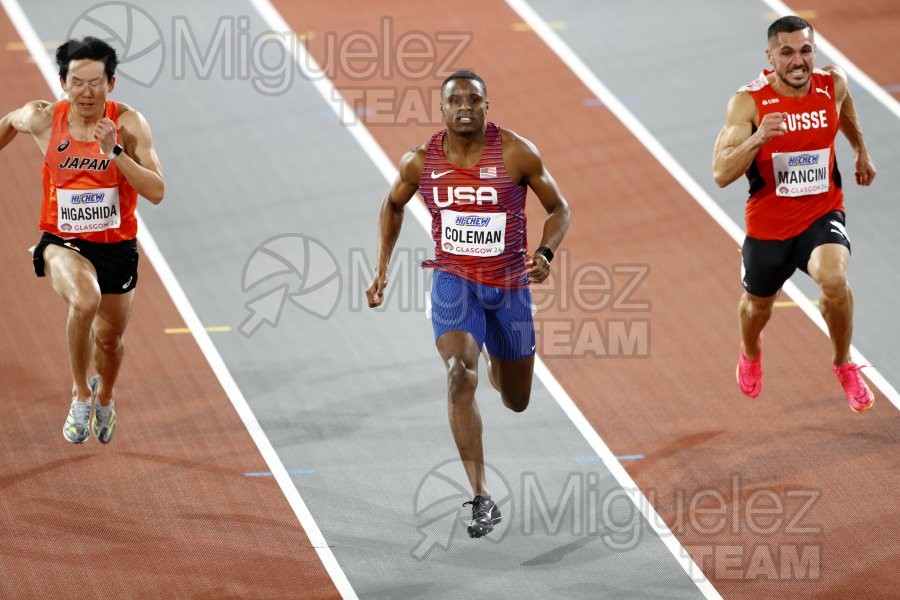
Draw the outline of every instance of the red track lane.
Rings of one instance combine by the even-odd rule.
[[[804,2],[791,2],[796,10],[812,10],[816,14],[808,19],[814,28],[821,33],[845,55],[879,84],[886,87],[895,99],[900,99],[900,64],[897,40],[900,23],[900,4],[895,0],[875,0],[863,2],[848,2],[844,0],[804,0]]]
[[[765,389],[758,400],[743,398],[733,382],[738,343],[735,305],[740,294],[738,247],[606,109],[583,102],[592,95],[534,34],[518,31],[518,17],[503,3],[468,0],[447,4],[344,0],[339,6],[305,2],[304,7],[282,0],[275,5],[294,30],[312,32],[310,51],[322,65],[335,65],[331,42],[349,41],[351,32],[369,32],[380,41],[383,15],[391,15],[393,41],[414,30],[435,39],[438,32],[471,32],[474,41],[450,67],[476,69],[488,82],[491,119],[534,140],[573,207],[573,226],[565,242],[567,258],[554,263],[555,275],[568,283],[556,285],[557,302],[541,311],[539,351],[560,382],[616,454],[645,454],[645,460],[626,462],[626,467],[725,598],[815,598],[884,597],[895,592],[894,564],[900,552],[895,529],[898,479],[893,459],[900,429],[900,415],[883,397],[865,415],[852,414],[830,369],[830,343],[798,309],[778,309],[765,342]],[[649,301],[650,309],[590,311],[571,303],[576,271],[587,263],[601,265],[649,264],[650,273],[625,301]],[[597,327],[602,333],[614,319],[650,319],[650,356],[590,356],[577,349],[578,336],[559,335],[559,331]],[[438,126],[436,122],[420,124],[415,110],[402,112],[394,125],[385,125],[386,100],[369,95],[370,132],[392,158],[425,141]],[[393,67],[365,78],[351,78],[351,62],[332,72],[336,85],[354,99],[368,86],[393,89],[398,108],[414,89],[427,98],[444,74],[417,81],[399,76],[396,57],[385,55],[379,44],[379,64]],[[543,215],[534,201],[529,212],[532,245],[536,242]],[[615,296],[621,300],[630,277],[615,277]],[[373,224],[384,187],[369,200]],[[771,507],[769,516],[747,511]],[[561,289],[569,290],[568,307],[563,302]],[[435,381],[436,401],[442,384]],[[449,47],[437,47],[443,58]]]
[[[112,443],[104,447],[95,440],[78,447],[64,441],[61,430],[67,408],[70,384],[64,342],[65,307],[44,279],[35,279],[26,249],[38,240],[37,224],[40,196],[40,155],[31,139],[22,135],[0,153],[0,173],[4,211],[0,227],[0,255],[5,283],[0,290],[0,303],[4,308],[0,324],[5,349],[0,356],[5,415],[0,472],[0,597],[21,599],[82,598],[333,598],[339,596],[273,477],[247,477],[243,473],[269,470],[190,335],[164,335],[163,328],[183,325],[149,261],[141,264],[139,289],[128,336],[128,354],[117,393],[118,431]],[[35,99],[49,97],[49,91],[26,51],[3,50],[19,38],[4,14],[0,14],[0,77],[4,81],[3,112]],[[157,208],[144,203],[144,210],[166,210],[166,203]]]

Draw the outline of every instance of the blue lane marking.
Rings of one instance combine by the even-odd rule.
[[[286,471],[290,475],[303,475],[314,474],[316,471],[312,469],[295,469]],[[269,477],[273,476],[273,472],[245,472],[244,475],[250,477]]]
[[[575,461],[580,463],[593,462],[602,462],[602,458],[598,456],[588,456],[584,457],[576,457]],[[630,455],[624,455],[616,456],[615,458],[620,461],[627,460],[638,460],[646,458],[643,454],[632,454]]]

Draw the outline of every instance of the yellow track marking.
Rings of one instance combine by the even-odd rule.
[[[794,11],[792,14],[806,20],[812,20],[818,17],[817,11],[812,9],[802,10]],[[781,17],[782,15],[778,13],[770,11],[763,13],[763,19],[769,23]]]
[[[231,331],[231,326],[211,326],[209,327],[205,327],[205,331],[210,332],[226,332]],[[190,333],[190,328],[167,328],[163,331],[168,334],[183,334]]]
[[[518,32],[528,32],[533,30],[530,25],[524,22],[516,22],[518,23],[513,23],[511,27],[513,31]],[[550,21],[546,24],[553,30],[561,30],[567,28],[567,23],[564,21]]]
[[[10,51],[27,51],[27,47],[23,42],[19,41],[13,42],[7,42],[5,45],[5,50]],[[62,41],[44,41],[43,45],[45,49],[55,49],[62,44]]]
[[[789,300],[787,301],[777,301],[773,304],[775,308],[784,308],[797,307],[797,304],[794,302]],[[817,305],[819,304],[819,299],[811,300],[812,304]]]

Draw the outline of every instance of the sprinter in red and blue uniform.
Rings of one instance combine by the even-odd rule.
[[[485,347],[489,377],[507,407],[519,413],[529,404],[534,365],[535,341],[529,284],[544,281],[549,274],[550,263],[568,228],[570,217],[568,205],[533,144],[516,134],[487,121],[488,104],[486,83],[473,71],[457,71],[444,80],[441,90],[441,110],[446,128],[401,158],[399,173],[383,203],[380,214],[380,236],[375,277],[367,293],[370,308],[383,304],[389,261],[401,227],[405,206],[418,191],[431,214],[435,258],[422,264],[435,270],[431,289],[432,321],[437,348],[447,369],[448,405],[451,429],[474,494],[472,521],[467,529],[471,537],[486,536],[501,519],[500,511],[491,498],[485,480],[481,422],[475,398],[479,356]],[[531,254],[527,250],[525,204],[527,188],[532,190],[547,213],[540,245]]]

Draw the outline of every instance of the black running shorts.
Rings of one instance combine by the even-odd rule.
[[[137,243],[135,239],[120,242],[104,243],[92,242],[76,238],[66,240],[45,231],[33,252],[33,263],[36,276],[41,277],[45,276],[44,251],[48,245],[60,246],[80,254],[92,264],[97,273],[98,283],[102,294],[121,294],[129,292],[136,287],[138,259]]]
[[[851,247],[845,228],[844,212],[832,211],[817,220],[806,230],[797,236],[786,240],[762,240],[746,236],[742,251],[742,282],[746,291],[754,296],[767,297],[775,295],[797,268],[806,273],[811,255],[814,249],[825,244],[840,244],[850,249]]]

